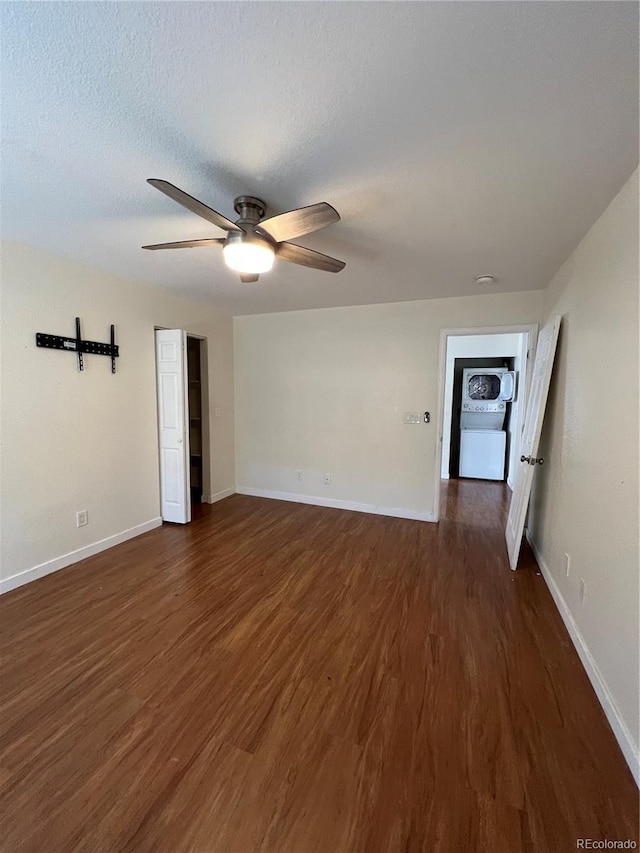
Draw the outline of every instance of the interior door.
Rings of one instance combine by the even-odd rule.
[[[535,466],[539,462],[537,455],[551,377],[561,318],[557,315],[541,332],[538,339],[537,349],[525,415],[524,426],[521,443],[521,461],[517,464],[515,482],[506,527],[506,539],[511,569],[515,570],[517,566]]]
[[[161,512],[163,520],[185,524],[191,520],[189,455],[188,406],[188,393],[186,355],[186,332],[177,329],[155,331],[160,466]]]

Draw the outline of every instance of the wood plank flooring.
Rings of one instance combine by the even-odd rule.
[[[239,496],[203,509],[201,516],[185,527],[168,525],[0,598],[1,723],[0,728],[0,849],[5,853],[254,853],[351,853],[403,851],[438,853],[557,853],[575,850],[577,838],[638,840],[638,793],[531,554],[526,550],[520,572],[509,571],[501,526],[507,502],[504,485],[454,480],[443,490],[443,521],[438,525]]]

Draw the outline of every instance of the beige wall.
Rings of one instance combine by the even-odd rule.
[[[532,538],[561,608],[567,610],[588,667],[602,683],[596,686],[629,761],[637,770],[639,641],[638,488],[638,176],[636,172],[549,284],[545,294],[545,315],[562,314],[563,320],[540,452],[546,465],[537,471],[529,522]],[[580,603],[580,579],[586,582],[586,600]],[[571,556],[570,575],[565,575],[565,552]]]
[[[1,577],[5,579],[159,517],[159,487],[155,388],[154,325],[181,328],[208,338],[211,445],[211,493],[217,493],[235,486],[234,461],[232,319],[200,303],[184,300],[159,289],[120,279],[20,244],[3,243],[1,263],[2,305],[2,422],[1,494],[2,502]],[[86,355],[84,373],[78,373],[74,354],[35,348],[35,332],[75,335],[74,316],[81,317],[83,338],[108,341],[110,323],[115,323],[120,353],[115,376],[111,374],[109,358]],[[81,508],[89,511],[89,526],[77,529],[74,514]],[[220,406],[221,417],[213,418],[214,406]]]
[[[428,519],[433,515],[436,459],[439,339],[441,328],[536,323],[542,314],[542,292],[528,292],[238,317],[234,321],[236,417],[236,489],[255,494],[276,493],[281,496],[312,498],[317,502]],[[404,411],[419,412],[431,410],[432,424],[404,425]],[[323,473],[331,473],[331,485],[323,484]],[[303,481],[297,480],[296,471],[304,470]]]

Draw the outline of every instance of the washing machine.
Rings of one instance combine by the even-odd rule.
[[[505,471],[506,437],[506,431],[497,429],[476,429],[469,428],[461,430],[460,439],[459,476],[463,478],[470,478],[494,480],[503,480]]]

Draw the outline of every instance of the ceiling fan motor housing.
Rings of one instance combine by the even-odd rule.
[[[266,205],[261,199],[251,196],[244,195],[237,197],[234,201],[234,208],[240,217],[236,224],[240,225],[244,224],[256,226],[263,217],[266,211]]]
[[[252,244],[267,247],[275,252],[277,247],[276,243],[268,237],[253,231],[247,232],[229,232],[223,245],[227,246],[240,243],[245,244]]]

